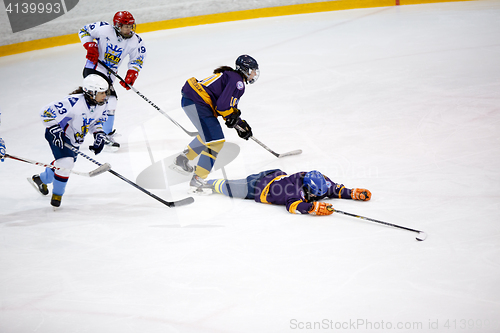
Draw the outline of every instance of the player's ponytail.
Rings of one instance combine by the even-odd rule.
[[[82,87],[81,86],[69,94],[70,95],[80,94],[84,93],[84,91]]]
[[[229,71],[235,71],[234,69],[228,66],[221,66],[217,68],[213,71],[213,74],[224,73],[222,72]]]

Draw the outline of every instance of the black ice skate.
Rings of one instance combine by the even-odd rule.
[[[203,179],[195,174],[192,178],[190,182],[190,188],[188,192],[189,193],[204,195],[209,195],[213,193],[213,185],[209,184]]]
[[[184,175],[188,175],[192,173],[195,169],[189,164],[189,160],[186,155],[188,152],[188,150],[185,150],[185,151],[176,157],[173,164],[169,166],[172,170],[176,171]]]
[[[27,178],[28,181],[37,191],[39,193],[42,195],[48,195],[49,191],[47,185],[42,182],[39,175],[34,175],[30,178]]]
[[[60,207],[62,198],[62,196],[53,194],[51,200],[51,205],[55,208],[56,208]]]

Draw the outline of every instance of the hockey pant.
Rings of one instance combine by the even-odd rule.
[[[61,149],[53,144],[52,136],[47,128],[45,135],[46,140],[48,141],[55,160],[53,163],[56,167],[60,167],[68,170],[59,170],[55,171],[50,168],[46,168],[45,171],[40,174],[40,178],[43,183],[48,184],[53,183],[53,194],[62,196],[65,192],[66,185],[70,174],[69,170],[73,169],[76,159],[76,155],[73,151],[66,147]],[[64,142],[71,144],[70,140],[66,137],[63,137]]]

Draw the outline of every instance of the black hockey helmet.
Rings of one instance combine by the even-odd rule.
[[[250,84],[252,84],[257,81],[258,78],[260,74],[259,67],[257,61],[252,57],[248,55],[240,55],[236,60],[236,71],[239,71],[246,79],[246,81]],[[252,71],[255,71],[254,77],[252,79],[248,80],[249,76],[250,76]]]

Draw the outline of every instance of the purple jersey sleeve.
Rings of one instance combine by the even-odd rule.
[[[242,80],[241,76],[235,72],[227,71],[223,73],[221,83],[217,85],[212,88],[212,85],[206,87],[209,91],[213,91],[214,96],[218,92],[218,96],[216,104],[216,112],[221,116],[225,117],[231,113],[233,107],[237,107],[239,100],[244,93],[245,89],[245,85]]]
[[[332,198],[347,199],[351,199],[351,189],[346,188],[343,184],[338,184],[332,181],[327,177],[325,176],[326,181],[330,183],[331,183],[331,185],[328,190],[326,194],[319,199],[321,199],[325,197]]]

